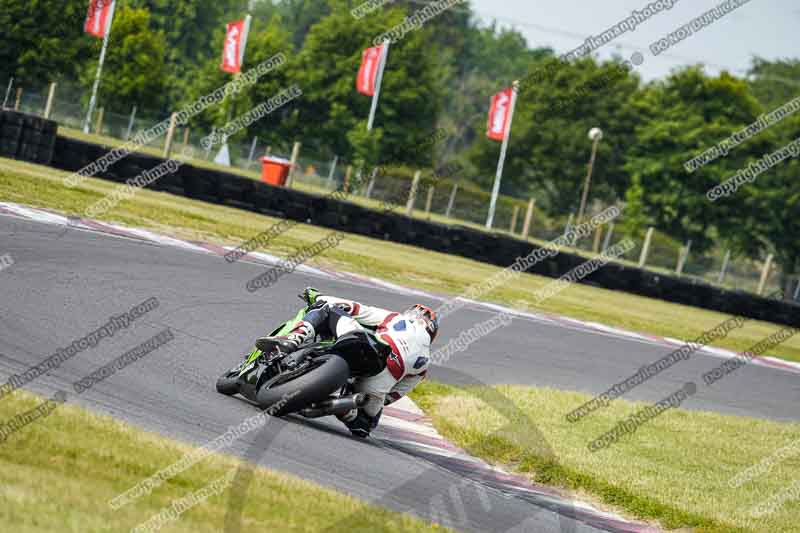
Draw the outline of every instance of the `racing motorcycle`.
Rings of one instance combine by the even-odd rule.
[[[217,381],[216,388],[219,393],[231,396],[237,394],[257,404],[271,415],[280,416],[296,413],[308,418],[317,418],[330,415],[342,414],[364,405],[366,396],[352,392],[352,384],[355,379],[377,374],[385,369],[388,347],[378,342],[370,331],[364,330],[346,334],[336,339],[317,337],[313,342],[290,353],[285,353],[276,348],[272,353],[265,353],[256,348],[246,356],[242,362],[221,376]],[[308,310],[305,306],[295,317],[276,328],[270,335],[286,335]]]

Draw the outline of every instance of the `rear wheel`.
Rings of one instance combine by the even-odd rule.
[[[270,410],[270,414],[274,416],[280,416],[298,411],[312,404],[326,399],[345,384],[350,375],[349,366],[345,360],[338,356],[332,354],[319,357],[308,361],[308,366],[299,368],[295,373],[287,372],[286,379],[282,379],[267,388],[262,387],[258,392],[256,397],[257,401],[262,408]]]

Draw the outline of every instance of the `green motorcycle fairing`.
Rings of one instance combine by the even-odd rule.
[[[270,334],[270,336],[279,336],[286,335],[291,332],[296,323],[302,321],[303,318],[308,311],[308,307],[304,307],[299,310],[295,317],[285,322]],[[262,354],[261,350],[254,348],[252,352],[247,357],[238,376],[243,375],[249,368],[251,364],[257,360]],[[323,344],[327,344],[334,341],[322,341]]]

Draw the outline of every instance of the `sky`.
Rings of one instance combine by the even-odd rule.
[[[723,69],[744,77],[754,55],[770,60],[785,58],[800,58],[800,0],[752,0],[660,55],[654,57],[649,50],[650,45],[718,4],[722,0],[677,0],[672,9],[663,11],[596,51],[595,55],[602,59],[621,54],[626,59],[638,51],[644,55],[644,62],[637,69],[645,81],[666,77],[672,69],[686,65],[704,63],[709,74],[717,74]],[[632,10],[640,10],[654,0],[469,0],[483,22],[489,22],[494,18],[500,26],[513,27],[525,36],[530,47],[551,47],[558,53],[565,53],[582,44],[589,35],[596,36],[630,16]]]

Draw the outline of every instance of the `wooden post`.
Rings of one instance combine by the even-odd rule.
[[[336,167],[338,162],[338,155],[335,155],[331,166],[329,172],[328,179],[327,177],[328,183],[328,187],[333,190],[333,180],[335,172]]]
[[[127,141],[129,140],[133,129],[137,110],[137,106],[134,105],[132,111],[131,115],[130,115],[128,127],[126,132],[125,139]]]
[[[365,194],[366,199],[370,199],[372,194],[376,179],[378,169],[377,167],[372,171],[371,176]]]
[[[406,216],[412,216],[414,204],[421,175],[421,171],[417,171],[414,176],[408,198],[406,208]]]
[[[638,265],[640,269],[645,266],[649,252],[649,250],[654,229],[653,227],[648,228],[642,249]]]
[[[428,191],[426,202],[425,212],[428,219],[430,219],[430,215],[433,197],[434,196],[435,186],[430,184]]]
[[[612,221],[610,224],[609,222],[609,227],[604,240],[602,248],[602,252],[605,252],[609,248],[613,234],[615,225]]]
[[[355,194],[357,190],[358,191],[366,194],[366,189],[363,185],[364,183],[363,162],[359,162],[359,165],[355,171],[355,175],[353,180],[351,183],[351,188]]]
[[[683,271],[691,249],[692,243],[690,239],[685,246],[686,247],[682,247],[681,252],[676,270],[676,274],[682,275]]]
[[[603,233],[602,226],[598,226],[595,232],[595,236],[592,249],[593,253],[597,254],[599,252],[599,248],[602,234]]]
[[[49,92],[44,112],[44,118],[49,120],[52,111],[55,93],[57,85],[55,82],[50,84]]]
[[[190,131],[190,127],[189,129],[188,127],[184,129],[182,154],[185,154],[187,150],[189,141]]]
[[[522,235],[523,239],[527,240],[529,238],[529,234],[536,201],[534,198],[531,198],[528,205],[525,219],[523,227]]]
[[[685,246],[681,246],[677,260],[676,266],[675,270],[676,274],[681,275],[683,268],[685,250]]]
[[[717,281],[718,284],[723,284],[727,271],[730,260],[731,255],[731,251],[727,250],[724,257],[722,266]]]
[[[570,213],[568,220],[565,227],[564,232],[563,234],[566,235],[569,231],[571,229],[574,217],[574,213]],[[572,242],[567,243],[571,246],[575,243],[573,242]]]
[[[352,173],[353,168],[352,165],[348,165],[347,167],[343,185],[343,189],[344,193],[348,193],[349,189],[350,180]]]
[[[209,143],[208,147],[206,149],[206,160],[210,160],[211,153],[212,149],[212,145]],[[217,127],[212,127],[212,138],[215,138],[216,128]]]
[[[451,215],[452,210],[454,206],[457,193],[458,189],[458,185],[456,182],[453,186],[450,196],[445,214],[445,216],[449,218]]]
[[[5,93],[4,98],[2,105],[2,109],[7,109],[7,105],[8,101],[14,81],[14,77],[11,77]]]
[[[291,158],[291,165],[286,184],[287,189],[292,186],[294,175],[295,169],[299,155],[301,144],[300,142],[295,142],[293,148]]]
[[[169,159],[170,157],[177,121],[177,114],[173,113],[170,118],[169,127],[166,136],[164,149],[163,154],[163,159]]]
[[[351,184],[353,192],[356,193],[358,191],[362,193],[366,193],[366,187],[364,187],[364,181],[365,179],[363,166],[363,162],[359,161],[359,166],[355,170],[355,176],[353,181]]]
[[[516,229],[519,212],[519,205],[514,205],[511,219],[509,228],[509,232],[514,235]]]
[[[23,87],[18,87],[16,93],[16,98],[14,110],[19,111],[20,109],[22,96],[23,92]]]
[[[252,141],[251,148],[249,153],[247,165],[247,169],[250,169],[251,166],[255,155],[255,151],[257,146],[258,138],[259,137],[255,136]]]
[[[763,295],[764,290],[769,277],[772,264],[774,258],[773,254],[769,254],[762,270],[761,276],[758,288],[758,295]]]
[[[95,134],[100,135],[102,134],[102,129],[104,114],[104,107],[100,107],[99,109],[95,126]]]

